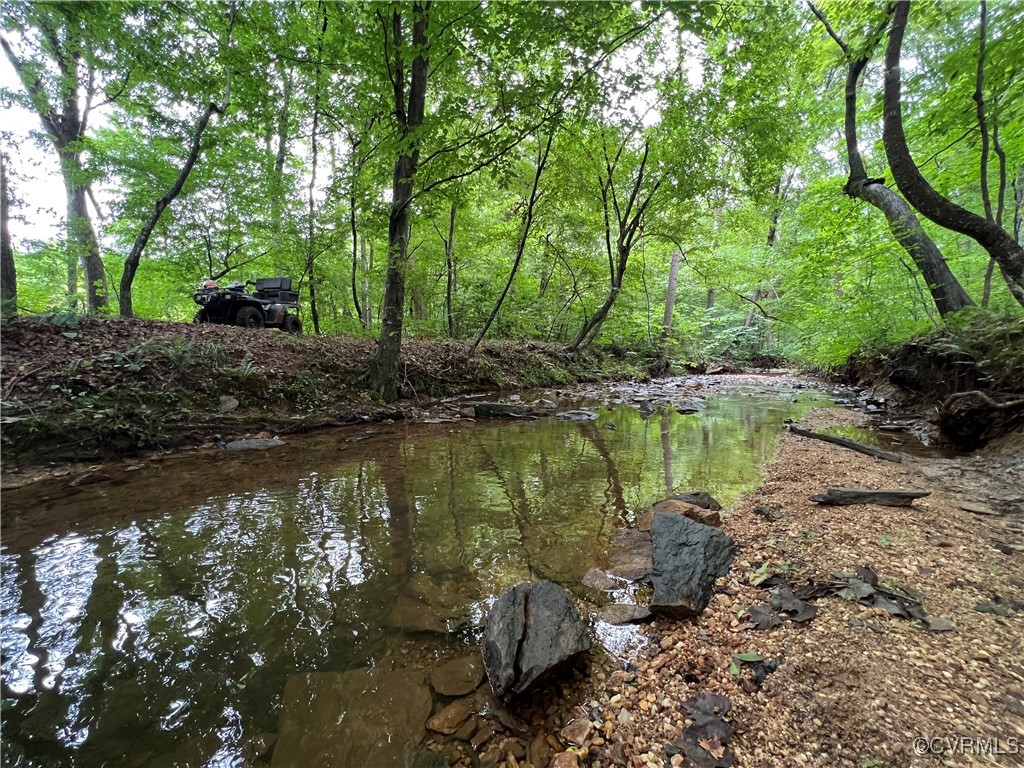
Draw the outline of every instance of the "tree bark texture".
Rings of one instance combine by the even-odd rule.
[[[886,186],[882,178],[869,178],[858,145],[857,117],[859,80],[869,61],[871,51],[884,29],[884,24],[877,27],[870,36],[867,49],[855,58],[849,47],[828,23],[824,15],[812,5],[812,10],[849,59],[845,88],[844,128],[849,174],[844,190],[847,195],[865,201],[883,213],[893,236],[910,257],[924,278],[932,298],[941,316],[946,316],[974,303],[953,274],[938,247],[925,231],[908,203]]]
[[[5,316],[17,314],[17,279],[9,224],[11,200],[9,194],[5,156],[0,152],[0,315]]]
[[[911,156],[904,128],[902,114],[901,51],[910,11],[910,0],[896,1],[885,60],[883,126],[883,144],[895,181],[901,192],[919,213],[940,226],[969,236],[981,245],[997,263],[1014,298],[1024,307],[1024,250],[1001,226],[950,201],[934,189],[924,177]]]
[[[395,162],[388,230],[388,253],[381,318],[381,331],[376,352],[370,362],[365,383],[388,403],[399,397],[398,368],[403,328],[403,312],[405,301],[405,275],[409,256],[410,214],[409,210],[420,154],[416,135],[423,122],[428,78],[427,33],[431,0],[419,0],[411,6],[412,24],[412,49],[417,52],[411,64],[411,74],[407,93],[404,60],[406,53],[403,42],[403,21],[399,6],[391,10],[390,46],[393,56],[388,63],[394,94],[395,117],[400,128],[401,148]],[[381,12],[378,17],[382,20],[387,40],[387,24]]]

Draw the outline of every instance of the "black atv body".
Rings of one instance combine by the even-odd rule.
[[[194,323],[207,323],[228,324],[251,328],[277,327],[286,332],[294,334],[301,334],[301,323],[298,316],[298,292],[292,290],[292,280],[286,277],[262,278],[246,284],[235,282],[222,289],[213,281],[207,281],[193,296],[194,300],[201,308],[194,317]],[[247,284],[254,286],[255,290],[250,293],[245,290]]]

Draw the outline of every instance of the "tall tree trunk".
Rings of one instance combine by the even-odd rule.
[[[9,195],[5,155],[0,151],[0,315],[5,316],[15,315],[17,311],[17,282],[12,243],[10,233],[9,223],[11,199]]]
[[[709,310],[713,309],[715,302],[715,289],[711,287],[707,289],[706,304],[706,309]]]
[[[859,148],[857,137],[857,117],[859,80],[869,61],[871,52],[882,35],[888,17],[870,33],[865,52],[855,58],[847,45],[832,28],[823,14],[812,5],[812,9],[833,39],[850,59],[845,84],[845,108],[844,125],[849,175],[844,191],[849,196],[865,201],[883,213],[894,238],[911,258],[924,278],[940,315],[946,316],[974,303],[949,268],[939,248],[925,231],[908,203],[884,184],[884,178],[869,178]]]
[[[683,253],[677,248],[671,256],[661,334],[662,348],[662,358],[667,363],[669,356],[668,352],[673,324],[675,303],[681,262]]]
[[[81,145],[84,140],[93,91],[92,76],[84,86],[80,77],[83,28],[80,20],[74,17],[73,5],[54,7],[55,12],[62,16],[65,26],[56,25],[42,30],[50,42],[50,53],[61,73],[59,110],[54,106],[33,69],[18,59],[6,38],[0,33],[0,45],[30,97],[43,129],[58,154],[67,200],[67,278],[69,302],[73,307],[77,303],[78,281],[78,261],[82,263],[86,283],[87,309],[90,313],[108,306],[106,277],[97,240],[86,203],[87,178],[81,163]],[[86,92],[85,108],[80,101],[80,89]]]
[[[276,128],[277,140],[277,145],[275,157],[273,183],[272,216],[276,227],[280,224],[283,211],[285,198],[284,165],[287,157],[289,137],[293,80],[291,68],[285,66],[283,62],[279,61],[279,76],[282,81],[282,102],[278,115]]]
[[[538,149],[538,155],[534,178],[527,206],[523,216],[523,221],[516,255],[506,283],[487,320],[479,333],[468,354],[473,355],[496,317],[507,295],[510,290],[524,254],[526,245],[533,221],[536,203],[540,196],[539,185],[550,151],[554,136],[553,132],[548,135],[547,141],[543,150]]]
[[[311,136],[311,173],[308,188],[308,214],[306,248],[306,260],[305,273],[308,277],[310,311],[315,334],[320,335],[319,311],[317,306],[315,264],[317,254],[315,239],[315,189],[318,166],[318,136],[320,112],[322,62],[323,41],[328,25],[328,16],[321,0],[317,6],[317,12],[322,14],[322,24],[318,37],[314,87],[314,97]]]
[[[69,280],[69,288],[71,283],[72,261],[81,264],[86,291],[86,306],[89,312],[94,312],[108,305],[106,276],[101,257],[98,241],[87,206],[87,190],[76,177],[80,179],[83,173],[76,153],[74,157],[67,160],[77,165],[77,170],[65,175],[67,203],[67,212]]]
[[[358,265],[360,260],[359,245],[362,241],[362,259],[365,284],[365,241],[358,235],[357,226],[357,202],[353,183],[353,187],[349,197],[349,222],[352,244],[351,287],[354,308],[361,325],[364,329],[368,327],[364,311],[360,303],[359,293],[357,289],[357,279]],[[364,303],[365,301],[365,286],[364,288]]]
[[[410,215],[409,209],[420,153],[416,134],[423,121],[428,77],[428,45],[427,32],[429,20],[430,0],[418,0],[412,4],[413,25],[411,50],[417,52],[411,66],[411,81],[406,95],[405,58],[409,52],[403,44],[403,21],[397,6],[391,10],[391,48],[393,52],[391,71],[394,89],[395,116],[401,128],[400,152],[396,159],[393,177],[392,199],[388,230],[388,254],[380,335],[376,352],[370,362],[366,377],[367,385],[389,403],[399,396],[398,367],[402,336],[406,269],[409,255]]]
[[[372,327],[372,307],[369,298],[369,268],[367,258],[367,245],[365,236],[359,236],[360,248],[360,261],[362,273],[361,287],[362,301],[360,318],[362,327],[368,329]]]
[[[999,183],[995,222],[1002,228],[1005,209],[1005,202],[1007,183],[1007,158],[999,138],[999,130],[998,121],[994,118],[992,122],[992,144],[999,161]],[[992,278],[996,264],[990,256],[985,275],[983,301],[983,306],[988,308],[990,301]],[[1019,242],[1016,229],[1014,233],[1015,240]]]
[[[456,335],[454,316],[454,296],[457,288],[456,263],[454,251],[454,233],[457,210],[457,203],[452,200],[450,208],[448,236],[444,243],[446,263],[446,285],[445,308],[449,337],[454,339]]]
[[[903,40],[909,16],[910,0],[899,0],[896,4],[885,58],[883,144],[897,186],[910,203],[924,216],[940,226],[969,236],[981,245],[997,263],[1014,298],[1024,307],[1024,248],[997,224],[950,201],[934,189],[922,175],[911,155],[907,142],[902,116],[902,91],[900,62]]]

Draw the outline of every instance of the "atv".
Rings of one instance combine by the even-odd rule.
[[[292,290],[292,279],[285,277],[260,278],[253,282],[248,280],[245,284],[235,281],[222,290],[214,280],[205,281],[200,289],[193,294],[194,301],[202,308],[195,314],[194,323],[231,324],[249,328],[277,327],[290,334],[301,334],[301,323],[298,316],[298,292]],[[250,293],[246,291],[246,287],[251,285],[256,289]]]

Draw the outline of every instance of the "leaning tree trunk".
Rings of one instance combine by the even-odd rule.
[[[17,285],[16,272],[9,226],[10,203],[6,170],[5,156],[0,152],[0,315],[7,316],[17,314]]]
[[[939,313],[944,317],[974,303],[950,269],[939,248],[925,231],[908,203],[885,185],[883,178],[869,178],[859,149],[857,133],[857,99],[859,80],[869,61],[870,54],[884,30],[884,20],[870,34],[866,52],[849,62],[845,86],[845,105],[844,126],[849,174],[844,190],[847,195],[865,201],[883,213],[893,236],[914,262],[924,278]],[[829,34],[847,56],[851,56],[850,48],[831,26],[822,12],[812,5],[811,9],[825,27]]]
[[[406,270],[409,256],[410,212],[409,208],[420,155],[417,140],[418,130],[423,123],[428,75],[428,33],[430,0],[421,0],[413,4],[412,50],[417,51],[411,66],[411,78],[407,96],[405,78],[405,57],[408,53],[403,44],[402,20],[397,6],[393,9],[391,22],[394,59],[392,64],[395,114],[401,128],[401,152],[396,159],[393,177],[392,201],[388,228],[389,244],[381,319],[381,331],[376,352],[370,362],[365,379],[367,386],[389,403],[399,397],[398,368],[402,337]]]
[[[1001,226],[950,201],[934,189],[921,173],[910,153],[902,118],[901,50],[910,10],[910,0],[900,0],[896,4],[885,58],[883,144],[895,181],[901,192],[919,213],[940,226],[969,236],[981,245],[997,263],[1014,298],[1024,307],[1024,250]]]

